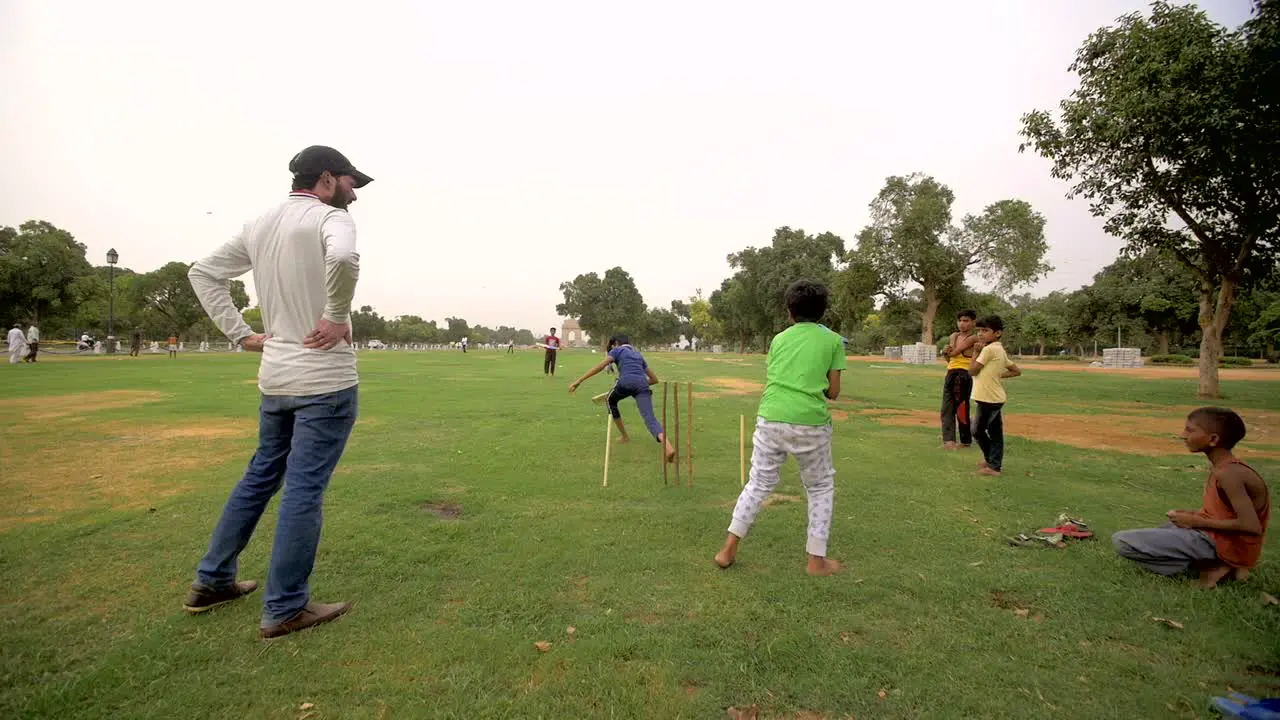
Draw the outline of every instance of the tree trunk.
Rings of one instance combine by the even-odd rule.
[[[1039,356],[1042,357],[1045,355],[1045,340],[1041,337],[1038,341],[1039,347]]]
[[[921,342],[930,345],[934,344],[933,324],[940,302],[938,296],[937,288],[930,286],[924,286],[925,309],[922,318],[922,329]]]
[[[1158,339],[1158,355],[1169,355],[1169,350],[1170,334],[1168,329],[1163,329],[1159,332]]]
[[[1224,277],[1219,291],[1215,308],[1213,296],[1214,288],[1211,282],[1202,279],[1201,284],[1199,322],[1202,332],[1199,363],[1199,385],[1198,394],[1199,398],[1212,399],[1220,397],[1219,371],[1218,364],[1222,354],[1222,335],[1233,307],[1236,284],[1235,280]]]

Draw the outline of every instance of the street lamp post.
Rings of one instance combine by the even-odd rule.
[[[107,349],[108,353],[114,353],[115,349],[114,327],[114,268],[118,260],[118,253],[113,247],[107,251],[107,262],[109,266],[109,311],[108,326]]]

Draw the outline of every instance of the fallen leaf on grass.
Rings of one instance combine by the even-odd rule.
[[[878,691],[877,696],[880,701],[884,701],[887,697],[887,691],[883,688]]]
[[[1172,628],[1180,630],[1184,629],[1184,625],[1177,621],[1169,619],[1157,617],[1152,617],[1151,621],[1164,624]]]
[[[1014,613],[1016,617],[1025,618],[1029,616],[1030,610],[1027,608],[1015,608]]]
[[[567,629],[567,634],[571,636],[576,633],[576,627],[570,625]]]
[[[728,718],[731,720],[756,720],[758,713],[757,705],[753,704],[751,707],[740,710],[732,706],[728,708]]]
[[[971,567],[977,567],[984,564],[984,561],[977,561],[975,562],[969,563],[970,568]]]
[[[100,479],[104,476],[101,474],[95,474],[90,477],[94,480]]]
[[[1040,623],[1043,622],[1044,618],[1043,614],[1036,613],[1036,615],[1031,618],[1034,622]]]
[[[552,647],[552,643],[547,641],[539,641],[534,643],[535,648],[541,652],[545,653],[549,651]]]
[[[839,635],[841,641],[845,644],[849,644],[852,639],[851,633],[847,632],[841,632]]]
[[[1269,605],[1280,605],[1280,600],[1274,596],[1264,592],[1263,594],[1264,604]]]
[[[304,711],[310,710],[314,708],[314,704],[308,702],[300,705],[299,710]]]

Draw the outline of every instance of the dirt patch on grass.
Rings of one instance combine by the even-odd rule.
[[[1083,372],[1148,379],[1198,379],[1198,369],[1194,366],[1152,366],[1130,369],[1111,369],[1090,367],[1087,363],[1074,364],[1046,363],[1041,364],[1029,362],[1018,366],[1023,370],[1058,372]],[[1223,380],[1280,381],[1280,370],[1263,367],[1259,368],[1220,368],[1219,377]]]
[[[34,422],[61,419],[105,410],[120,409],[163,400],[170,396],[156,391],[114,390],[99,392],[0,400],[0,411],[5,413],[16,412],[22,421]]]
[[[710,395],[747,395],[760,393],[763,389],[763,385],[758,382],[739,378],[725,377],[714,377],[705,379],[706,383],[716,387],[720,392]]]
[[[1182,425],[1179,417],[1138,415],[1065,415],[1012,413],[1006,416],[1005,431],[1007,435],[1089,449],[1096,449],[1151,456],[1186,454],[1185,449],[1177,437]],[[867,409],[858,414],[873,416],[881,425],[937,428],[937,412],[887,409]],[[1243,457],[1280,457],[1280,452],[1271,449],[1251,447],[1248,441],[1237,449]],[[1265,430],[1259,425],[1259,434],[1268,438],[1278,431],[1275,427]]]
[[[189,490],[188,472],[226,462],[230,448],[227,443],[253,437],[255,427],[249,420],[209,419],[189,424],[96,426],[85,429],[102,433],[96,437],[61,440],[54,438],[24,446],[6,454],[5,462],[16,470],[6,473],[6,485],[0,489],[0,533],[22,524],[55,520],[67,514],[94,509],[145,510],[168,498]]]
[[[444,519],[456,519],[462,515],[462,506],[456,503],[441,501],[428,501],[419,505],[422,509]]]

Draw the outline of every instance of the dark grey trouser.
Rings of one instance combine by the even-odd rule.
[[[1145,570],[1165,576],[1176,575],[1202,565],[1214,564],[1220,562],[1212,539],[1199,530],[1178,527],[1169,522],[1162,527],[1122,531],[1112,534],[1112,541],[1117,553],[1122,557],[1134,561]]]

